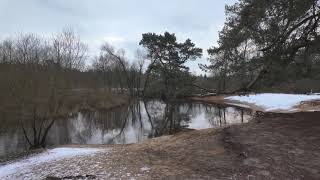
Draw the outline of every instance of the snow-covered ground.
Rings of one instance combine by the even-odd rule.
[[[268,93],[265,93],[261,94],[253,94],[245,96],[231,96],[224,99],[229,100],[239,101],[245,103],[253,104],[262,108],[266,111],[274,111],[278,110],[287,111],[291,111],[295,109],[295,106],[300,104],[300,102],[305,101],[316,100],[320,100],[320,95],[314,95],[316,94],[311,95],[293,94],[284,94]]]
[[[17,173],[22,174],[26,174],[30,173],[31,169],[44,163],[46,163],[54,161],[76,157],[92,155],[99,152],[106,151],[106,149],[98,148],[54,148],[56,149],[47,150],[44,152],[30,157],[26,159],[15,162],[1,166],[0,167],[0,179],[11,179],[11,175],[13,175]]]

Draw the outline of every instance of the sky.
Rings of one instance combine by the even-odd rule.
[[[171,33],[175,33],[179,41],[183,41],[189,37],[198,47],[203,48],[205,53],[208,48],[217,44],[218,37],[218,33],[222,28],[225,21],[224,9],[226,4],[233,4],[237,0],[0,0],[0,38],[4,38],[16,35],[20,33],[35,33],[44,36],[51,36],[56,33],[60,32],[65,28],[71,28],[80,35],[82,40],[88,44],[90,56],[97,54],[102,43],[107,42],[115,47],[125,49],[128,59],[133,59],[136,49],[140,47],[138,42],[142,39],[142,34],[148,32],[163,33],[167,31]],[[192,73],[199,74],[204,73],[199,69],[198,64],[207,62],[207,53],[198,61],[187,63]],[[89,59],[88,64],[91,64]]]

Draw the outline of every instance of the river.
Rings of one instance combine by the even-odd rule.
[[[49,132],[46,142],[47,147],[60,145],[79,144],[126,144],[139,142],[147,139],[175,133],[183,129],[202,129],[213,128],[233,124],[246,123],[252,119],[252,114],[251,110],[234,107],[210,104],[190,102],[181,102],[173,104],[169,104],[156,100],[150,100],[148,101],[138,101],[128,106],[121,107],[107,111],[81,111],[73,115],[72,118],[56,120]],[[0,133],[0,156],[16,153],[26,150],[28,146],[21,127],[19,125],[18,121],[7,121],[1,124]],[[31,131],[27,129],[28,133],[32,133]]]

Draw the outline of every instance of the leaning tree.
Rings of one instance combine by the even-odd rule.
[[[239,77],[243,82],[240,90],[251,90],[260,80],[269,80],[271,84],[275,82],[286,69],[287,67],[297,63],[297,58],[304,55],[302,59],[304,66],[312,66],[307,62],[310,56],[317,52],[313,49],[318,49],[320,42],[319,33],[320,5],[318,0],[279,0],[275,1],[265,0],[241,0],[237,3],[230,6],[226,6],[226,13],[227,17],[225,25],[219,36],[218,46],[209,49],[208,52],[210,56],[211,65],[202,67],[206,70],[219,73],[222,77],[230,76]],[[302,66],[295,66],[298,68],[305,68]]]

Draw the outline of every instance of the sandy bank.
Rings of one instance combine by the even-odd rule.
[[[223,95],[203,97],[192,97],[191,99],[195,101],[199,101],[209,103],[213,103],[229,105],[235,106],[252,109],[252,110],[257,111],[265,112],[284,113],[308,112],[320,111],[320,95],[315,95],[293,94],[284,94],[266,93],[261,94],[252,94],[240,96],[238,95]]]
[[[27,171],[15,173],[10,177],[15,179],[33,177],[38,178],[58,178],[69,177],[105,179],[115,178],[130,179],[164,179],[168,178],[211,179],[252,179],[320,179],[320,123],[318,119],[320,112],[310,113],[274,114],[270,113],[256,118],[255,122],[243,125],[238,125],[217,129],[195,130],[148,140],[139,144],[107,146],[98,146],[109,150],[96,153],[91,155],[85,154],[80,156],[45,162],[35,165]]]

